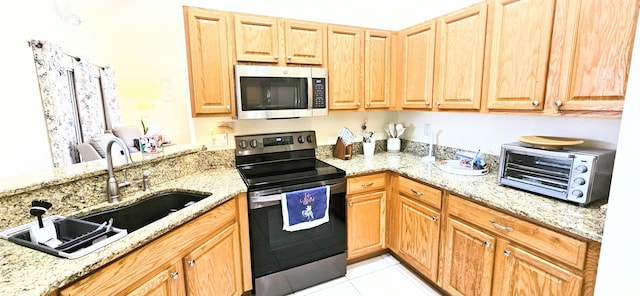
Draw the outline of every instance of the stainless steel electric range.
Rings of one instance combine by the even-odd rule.
[[[293,132],[236,136],[236,167],[248,187],[249,225],[253,284],[255,295],[285,295],[342,276],[346,274],[346,175],[344,171],[317,159],[315,155],[316,139],[314,131]],[[308,229],[295,231],[283,230],[283,211],[281,203],[283,193],[315,188],[328,186],[329,194],[328,212],[329,222]]]

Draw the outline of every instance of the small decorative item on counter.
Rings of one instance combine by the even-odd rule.
[[[361,127],[363,140],[363,143],[371,143],[373,140],[374,131],[370,132],[366,130],[367,128],[368,118],[365,118],[363,123]]]
[[[480,156],[480,149],[476,152],[456,152],[457,160],[443,160],[437,165],[440,169],[446,172],[455,174],[472,176],[475,175],[484,175],[488,173],[489,169],[485,165],[484,160]]]
[[[140,151],[144,153],[157,153],[162,152],[163,139],[161,135],[156,135],[154,136],[144,136],[139,138]]]

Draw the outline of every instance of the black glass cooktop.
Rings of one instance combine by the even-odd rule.
[[[238,170],[249,190],[261,189],[262,188],[284,186],[345,177],[346,175],[345,171],[317,159],[303,159],[305,160],[281,161],[275,162],[241,166]]]

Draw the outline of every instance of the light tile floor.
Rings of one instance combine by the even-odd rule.
[[[289,295],[302,296],[332,296],[336,295],[361,296],[411,295],[440,296],[441,294],[427,284],[410,270],[406,268],[390,254],[385,254],[380,256],[356,263],[348,266],[346,276],[312,287],[294,293]]]

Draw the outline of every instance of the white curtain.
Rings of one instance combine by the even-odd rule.
[[[72,58],[64,54],[60,46],[50,42],[32,39],[29,43],[32,48],[39,83],[44,114],[46,122],[54,167],[67,165],[80,162],[75,146],[82,142],[87,142],[91,139],[103,134],[106,129],[121,126],[120,106],[118,100],[113,68],[105,67],[100,68],[99,73],[93,71],[94,67],[87,58],[73,57],[70,68],[65,66],[65,58]]]
[[[72,102],[72,97],[68,75],[64,67],[64,55],[61,48],[57,45],[46,41],[33,40],[29,42],[32,48],[40,90],[44,113],[45,120],[48,132],[53,162],[54,167],[62,166],[74,163],[78,161],[75,146],[79,139],[78,139],[75,127],[75,109]]]
[[[120,108],[119,101],[117,95],[117,87],[115,81],[115,74],[113,69],[109,67],[101,67],[100,71],[102,94],[104,103],[106,122],[107,129],[112,129],[115,127],[119,127],[122,125],[121,120]]]
[[[105,121],[102,102],[100,92],[99,77],[93,75],[92,70],[93,66],[87,58],[83,57],[73,58],[74,80],[76,97],[78,113],[83,142],[87,142],[91,139],[105,133]]]

